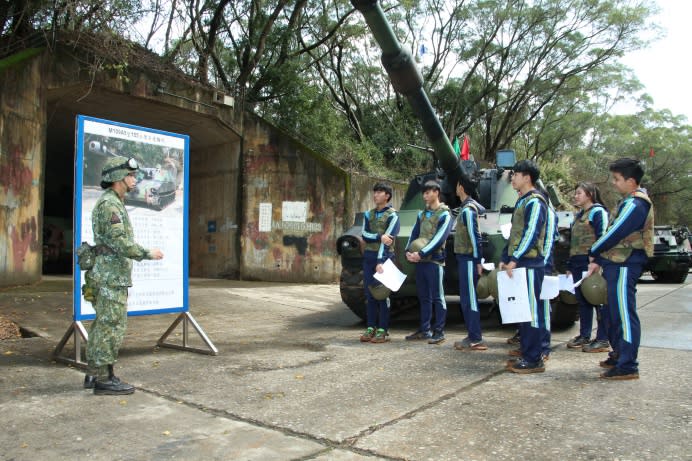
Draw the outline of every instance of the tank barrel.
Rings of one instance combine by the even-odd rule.
[[[389,76],[395,90],[406,97],[413,111],[420,121],[428,139],[433,147],[436,158],[440,166],[449,177],[449,181],[455,183],[463,170],[459,160],[433,108],[423,87],[423,79],[409,52],[402,48],[386,18],[378,0],[351,0],[352,5],[362,13],[375,39],[382,50],[382,63]]]

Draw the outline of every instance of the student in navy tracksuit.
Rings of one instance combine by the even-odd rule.
[[[547,204],[545,198],[534,186],[539,177],[540,172],[536,164],[529,160],[521,160],[513,166],[512,186],[520,195],[515,205],[512,217],[512,225],[507,246],[503,249],[500,270],[505,270],[510,278],[514,268],[526,268],[529,299],[532,321],[519,324],[521,358],[515,361],[509,361],[507,365],[508,370],[517,373],[528,373],[545,372],[545,367],[542,358],[542,345],[545,327],[544,303],[540,301],[540,293],[544,275],[544,261],[543,252],[546,228]]]
[[[599,363],[608,371],[601,374],[601,378],[616,380],[639,379],[637,358],[641,332],[640,324],[636,309],[636,284],[649,257],[653,255],[654,214],[652,203],[645,190],[639,186],[644,173],[643,165],[637,159],[623,158],[615,161],[609,167],[612,177],[612,185],[625,197],[619,204],[606,232],[591,247],[589,254],[590,263],[588,267],[589,275],[602,267],[607,287],[607,294],[609,318],[609,338],[612,349],[608,359]]]
[[[378,183],[373,186],[373,199],[376,207],[365,212],[362,234],[365,245],[363,261],[363,272],[365,292],[367,304],[367,328],[360,338],[360,342],[383,343],[389,341],[389,334],[388,334],[390,306],[389,298],[382,300],[375,299],[370,291],[369,287],[377,282],[374,278],[374,273],[383,271],[382,264],[394,257],[393,244],[400,228],[399,220],[396,210],[390,205],[393,190],[388,184]]]
[[[574,196],[574,203],[580,210],[575,216],[571,226],[570,255],[568,263],[569,273],[571,273],[575,282],[582,278],[582,274],[588,270],[588,254],[591,247],[606,231],[608,224],[608,212],[603,205],[599,189],[593,183],[583,182],[577,185]],[[581,291],[581,287],[576,287],[575,294],[579,304],[579,313],[580,329],[579,334],[565,345],[569,348],[581,348],[583,352],[606,352],[610,350],[607,329],[607,310],[604,305],[594,306],[585,299]],[[594,308],[597,312],[597,330],[596,337],[592,342],[591,337]]]
[[[445,257],[445,246],[452,227],[452,218],[448,207],[440,201],[441,186],[435,181],[427,181],[423,186],[423,199],[427,208],[419,213],[406,248],[406,257],[408,261],[415,264],[416,284],[420,307],[420,328],[411,335],[406,336],[406,340],[426,340],[431,344],[441,344],[445,339],[444,331],[447,309],[444,297],[443,281]],[[411,244],[420,239],[425,243],[420,250],[414,252]],[[433,309],[435,314],[435,322],[431,329],[431,324]]]
[[[461,202],[454,235],[454,251],[457,263],[459,286],[459,296],[462,313],[467,330],[467,337],[454,343],[454,349],[467,351],[480,350],[487,350],[487,345],[482,336],[476,288],[477,283],[482,270],[481,262],[482,256],[481,236],[478,222],[478,218],[485,213],[485,208],[472,197],[475,192],[475,188],[468,176],[462,175],[459,180],[455,191]]]

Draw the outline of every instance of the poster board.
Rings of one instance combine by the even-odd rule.
[[[86,116],[78,114],[76,126],[74,221],[74,251],[84,241],[94,245],[91,216],[94,205],[104,191],[100,186],[100,174],[105,160],[115,155],[134,158],[140,163],[136,188],[125,196],[125,205],[134,231],[135,241],[146,248],[160,248],[164,254],[164,260],[133,261],[132,282],[128,298],[128,316],[148,315],[162,313],[185,312],[189,310],[187,279],[188,275],[188,189],[189,136]],[[73,274],[73,315],[75,321],[88,320],[95,318],[95,312],[91,304],[82,297],[81,286],[84,282],[84,274],[75,259]]]

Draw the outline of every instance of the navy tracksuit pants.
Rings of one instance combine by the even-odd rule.
[[[447,309],[444,297],[443,280],[444,270],[444,266],[431,262],[418,262],[415,266],[415,271],[417,292],[420,306],[420,331],[426,332],[431,330],[440,331],[444,330],[446,319]],[[433,310],[435,315],[434,324],[431,325]]]
[[[468,332],[468,338],[473,342],[477,342],[482,340],[480,317],[476,293],[476,286],[479,276],[476,267],[477,263],[474,261],[473,256],[458,254],[456,255],[459,285],[460,302],[462,313]]]
[[[523,360],[533,363],[540,361],[543,350],[546,332],[546,324],[549,329],[549,312],[546,317],[545,307],[546,303],[539,299],[544,276],[544,267],[538,268],[526,268],[529,299],[529,304],[532,318],[531,322],[524,322],[519,324],[520,340],[520,346]],[[548,318],[548,324],[545,323]]]
[[[380,301],[375,299],[370,292],[368,287],[375,282],[380,283],[374,277],[377,262],[376,258],[369,258],[365,257],[363,264],[363,273],[366,302],[366,318],[367,327],[381,328],[387,331],[389,327],[390,311],[390,302],[389,298]]]
[[[611,264],[603,264],[603,275],[606,280],[609,318],[609,338],[612,349],[610,356],[617,361],[616,367],[627,372],[638,372],[638,363],[637,359],[641,333],[640,321],[636,309],[636,284],[642,272],[642,265]]]

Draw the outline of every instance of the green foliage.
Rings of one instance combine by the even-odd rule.
[[[657,111],[647,108],[634,115],[604,116],[595,124],[590,138],[586,140],[586,147],[572,157],[575,180],[589,180],[597,183],[609,205],[614,206],[620,198],[608,183],[608,164],[617,158],[626,157],[639,159],[645,163],[647,171],[641,185],[648,190],[655,206],[657,222],[673,224],[692,224],[692,209],[689,205],[692,200],[692,126],[688,125],[684,117],[674,116],[667,110]]]

